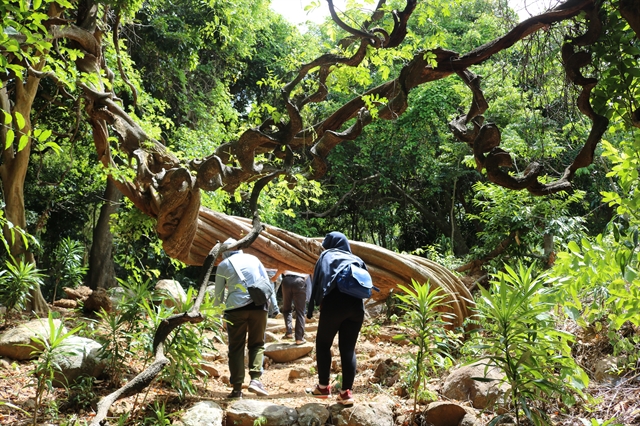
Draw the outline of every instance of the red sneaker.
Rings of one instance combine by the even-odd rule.
[[[322,388],[320,388],[318,384],[316,387],[312,389],[313,388],[308,388],[304,391],[308,394],[316,398],[325,399],[331,397],[331,392],[330,387]]]
[[[340,393],[337,397],[337,402],[341,404],[346,406],[350,406],[354,404],[354,400],[352,394],[352,390],[348,389]]]

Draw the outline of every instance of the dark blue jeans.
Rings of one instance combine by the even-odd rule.
[[[320,312],[316,341],[316,355],[319,385],[329,386],[332,359],[331,354],[331,347],[337,333],[339,340],[338,344],[342,368],[342,390],[352,389],[356,371],[356,358],[355,349],[360,330],[364,319],[364,310],[362,300],[345,295],[335,289],[324,298]]]

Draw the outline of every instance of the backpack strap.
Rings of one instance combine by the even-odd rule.
[[[233,258],[235,256],[230,256],[227,258],[235,271],[240,278],[245,284],[246,287],[246,280],[240,268],[234,263]]]

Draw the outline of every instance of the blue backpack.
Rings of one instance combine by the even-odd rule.
[[[370,298],[372,294],[372,290],[381,291],[373,285],[371,276],[366,269],[360,267],[355,264],[349,264],[340,271],[336,276],[335,280],[338,290],[343,293],[357,298],[364,299]]]

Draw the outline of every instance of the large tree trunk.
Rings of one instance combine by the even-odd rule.
[[[110,216],[117,211],[122,195],[111,179],[107,179],[106,187],[104,195],[104,203],[101,208],[99,217],[96,225],[93,231],[93,238],[89,260],[89,268],[87,278],[87,284],[91,289],[104,288],[110,288],[116,286],[115,273],[112,251],[113,247],[113,238],[110,228]]]
[[[427,259],[409,255],[399,254],[375,245],[356,241],[350,241],[352,252],[364,260],[368,267],[375,285],[382,291],[373,294],[373,300],[385,300],[398,284],[411,285],[412,279],[420,283],[430,282],[434,286],[440,287],[447,296],[449,307],[442,307],[456,315],[454,326],[462,326],[463,320],[470,315],[471,294],[461,280],[446,268]],[[279,228],[267,225],[246,252],[256,255],[267,268],[277,269],[279,273],[288,270],[311,273],[322,249],[321,244],[323,238],[307,238]],[[251,219],[226,215],[201,207],[198,219],[198,227],[189,252],[178,260],[189,264],[201,265],[213,246],[219,241],[225,241],[229,236],[238,240],[250,232],[252,225]]]
[[[24,198],[24,185],[31,149],[31,129],[30,113],[40,80],[34,76],[27,76],[24,83],[16,83],[15,88],[15,108],[11,109],[7,93],[4,87],[0,93],[1,105],[3,110],[12,112],[12,124],[15,134],[15,140],[7,148],[6,139],[6,132],[1,133],[0,142],[2,147],[6,147],[2,152],[2,165],[0,165],[0,178],[2,182],[4,195],[6,220],[22,230],[26,230],[26,218]],[[4,236],[10,247],[10,253],[15,261],[23,261],[35,264],[35,259],[22,238],[12,234],[15,230],[6,225],[3,230]],[[38,285],[31,293],[28,309],[40,314],[48,313],[48,308]],[[24,126],[19,129],[17,115],[21,115],[24,119]],[[26,138],[26,144],[21,150],[19,146],[21,138]],[[45,63],[41,62],[34,67],[40,70]]]

